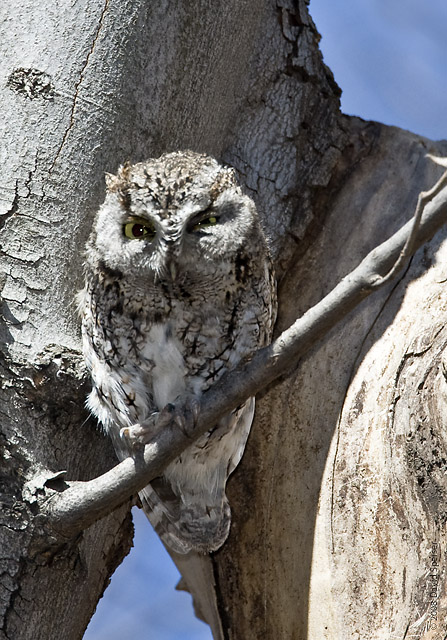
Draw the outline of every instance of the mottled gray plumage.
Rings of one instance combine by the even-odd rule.
[[[85,361],[94,381],[87,405],[109,433],[120,459],[132,454],[130,441],[148,439],[153,433],[155,418],[167,403],[195,407],[194,401],[226,371],[271,340],[275,311],[275,293],[270,258],[253,201],[242,193],[232,171],[209,157],[188,151],[171,153],[146,162],[121,168],[116,177],[108,176],[108,194],[97,215],[86,250],[86,284],[80,296]],[[179,554],[193,550],[206,553],[218,549],[226,539],[230,524],[230,510],[225,494],[226,480],[242,456],[254,413],[254,399],[250,399],[221,420],[166,468],[165,472],[140,493],[144,509],[164,543]]]

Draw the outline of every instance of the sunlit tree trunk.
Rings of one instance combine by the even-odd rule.
[[[83,405],[88,384],[82,364],[74,293],[82,284],[82,248],[104,191],[104,174],[127,160],[137,161],[179,148],[207,152],[234,166],[243,184],[256,201],[271,242],[279,283],[278,333],[324,295],[370,251],[412,216],[418,192],[434,183],[441,170],[424,158],[427,152],[447,156],[447,147],[398,130],[340,115],[338,88],[321,58],[317,34],[304,1],[148,2],[144,0],[64,1],[41,6],[29,0],[7,1],[1,5],[1,170],[0,195],[2,328],[0,424],[2,510],[0,517],[0,637],[13,640],[65,638],[80,639],[111,574],[128,551],[131,538],[130,501],[74,539],[56,545],[35,514],[44,483],[60,490],[65,480],[93,478],[115,463],[111,446],[87,418]],[[258,399],[256,419],[244,459],[229,484],[234,523],[228,543],[212,557],[175,557],[200,614],[210,623],[216,639],[327,639],[404,637],[406,629],[429,639],[445,632],[445,504],[447,459],[443,427],[445,392],[442,358],[445,341],[445,234],[440,233],[415,258],[400,279],[371,297],[304,359],[289,377]]]

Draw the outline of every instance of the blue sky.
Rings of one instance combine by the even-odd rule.
[[[342,110],[346,113],[398,126],[433,139],[447,139],[447,2],[443,0],[311,0],[310,12],[322,37],[321,46],[326,64],[331,68],[342,91]]]
[[[189,594],[174,590],[180,576],[163,546],[142,511],[134,507],[133,512],[135,530],[134,547],[114,574],[111,582],[99,604],[85,635],[83,640],[211,640],[212,636],[207,625],[196,619],[193,613]]]
[[[322,37],[321,46],[326,64],[331,68],[342,91],[342,110],[346,113],[404,128],[433,139],[447,139],[447,0],[311,0],[310,12]],[[136,531],[133,550],[117,570],[84,636],[85,640],[211,640],[211,635],[207,626],[194,618],[189,594],[173,590],[180,576],[142,513],[135,508],[134,515]]]

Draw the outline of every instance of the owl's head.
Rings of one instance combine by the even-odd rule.
[[[251,243],[263,244],[264,240],[253,201],[243,193],[237,183],[232,169],[221,165],[209,156],[187,151],[166,154],[157,159],[120,168],[116,176],[107,176],[107,196],[96,217],[88,251],[109,268],[136,275],[153,276],[154,280],[175,279],[179,273],[196,271],[205,275],[213,263],[221,263],[234,258],[239,249]]]

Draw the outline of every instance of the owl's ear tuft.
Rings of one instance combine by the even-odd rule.
[[[224,191],[229,188],[237,185],[236,175],[234,169],[231,167],[223,167],[219,172],[215,181],[210,190],[211,199],[214,200]]]
[[[116,176],[110,173],[105,173],[105,180],[106,186],[108,191],[115,191],[115,184],[117,180]]]
[[[121,191],[124,187],[128,185],[131,166],[129,162],[127,162],[120,166],[116,175],[105,173],[105,179],[107,190],[110,192],[114,192]]]

